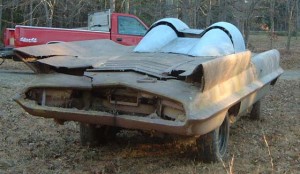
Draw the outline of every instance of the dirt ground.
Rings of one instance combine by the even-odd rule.
[[[294,173],[300,173],[300,61],[299,55],[300,51],[300,40],[293,38],[291,54],[283,50],[285,38],[280,37],[274,43],[281,53],[281,66],[293,75],[286,74],[282,76],[264,99],[262,108],[263,118],[258,121],[251,121],[247,115],[238,120],[231,128],[228,150],[228,157],[223,163],[207,164],[193,158],[193,148],[185,146],[180,142],[168,142],[146,136],[134,131],[124,131],[112,142],[96,148],[84,147],[80,145],[79,136],[79,127],[77,123],[69,122],[64,125],[58,125],[52,120],[32,116],[22,110],[12,99],[15,94],[36,77],[23,63],[6,60],[0,67],[0,174],[9,173],[13,174],[20,173],[24,174],[47,173],[103,174],[108,173],[163,173],[167,174],[178,173]],[[251,49],[258,51],[267,50],[269,46],[268,38],[264,36],[251,36]]]

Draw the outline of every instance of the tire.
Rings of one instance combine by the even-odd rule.
[[[253,120],[257,120],[261,119],[261,100],[258,100],[257,102],[253,104],[250,114],[250,118]]]
[[[82,145],[85,146],[98,146],[102,144],[106,143],[110,140],[114,139],[119,130],[117,128],[109,126],[102,126],[91,124],[80,123],[80,140]]]
[[[199,158],[204,162],[210,163],[211,162],[216,162],[220,161],[224,159],[226,155],[227,147],[229,138],[229,134],[230,122],[228,116],[227,114],[221,126],[210,132],[204,135],[201,135],[196,141],[197,146],[198,150]]]

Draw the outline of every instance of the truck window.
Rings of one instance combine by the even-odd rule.
[[[143,24],[139,21],[136,19],[131,17],[123,16],[118,16],[118,32],[119,34],[130,35],[135,35],[144,36],[147,30]]]

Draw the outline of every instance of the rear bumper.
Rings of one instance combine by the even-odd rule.
[[[173,134],[187,136],[197,136],[205,134],[216,128],[220,126],[224,119],[226,115],[226,111],[218,113],[207,119],[203,120],[187,120],[184,122],[164,120],[162,119],[146,117],[142,117],[127,115],[114,115],[109,113],[98,111],[88,111],[75,109],[59,108],[54,107],[42,106],[36,104],[32,101],[27,100],[21,97],[22,96],[17,96],[14,100],[27,112],[32,115],[40,117],[57,119],[63,121],[73,121],[92,124],[96,124],[114,126],[129,129],[141,130],[146,131],[155,131],[163,133]]]

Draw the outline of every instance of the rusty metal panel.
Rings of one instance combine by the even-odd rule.
[[[91,72],[110,71],[132,71],[139,72],[153,76],[160,78],[158,79],[175,78],[175,77],[168,76],[163,74],[164,70],[170,67],[168,64],[165,64],[154,61],[144,60],[139,59],[135,60],[113,60],[105,62],[98,67],[93,69],[89,70]]]
[[[38,60],[36,61],[47,65],[53,66],[58,68],[62,67],[69,68],[82,68],[93,67],[91,66],[99,61],[99,57],[89,57],[71,56],[53,56],[55,57],[46,58]]]
[[[204,73],[204,89],[202,90],[206,90],[209,89],[218,84],[235,76],[244,71],[250,66],[251,57],[251,53],[250,51],[246,51],[244,52],[243,52],[226,56],[206,62],[202,64]]]
[[[110,55],[118,55],[129,51],[133,49],[133,47],[129,46],[122,46],[110,40],[102,39],[100,40],[87,40],[85,41],[67,42],[58,43],[54,44],[50,44],[34,46],[27,47],[15,48],[14,51],[23,53],[24,54],[36,57],[45,57],[62,55],[77,56],[93,57],[100,56],[103,54]]]
[[[171,74],[173,70],[182,72],[181,76],[187,76],[193,73],[194,69],[203,63],[214,59],[218,59],[218,57],[207,56],[195,57],[177,54],[157,53],[143,53],[142,57],[141,54],[132,52],[133,47],[122,46],[109,40],[92,40],[90,41],[84,41],[61,43],[28,47],[20,48],[16,48],[15,50],[21,57],[25,57],[24,62],[32,60],[32,58],[29,59],[25,56],[33,57],[35,61],[41,64],[58,68],[66,68],[70,69],[75,68],[82,68],[93,67],[94,71],[118,71],[129,70],[138,71],[146,73],[150,73],[155,76],[163,78],[163,76]]]
[[[76,76],[64,74],[54,73],[56,74],[38,74],[35,78],[31,83],[31,85],[27,88],[46,87],[53,87],[72,88],[87,89],[91,89],[92,87],[91,83],[91,79],[88,78],[83,76]]]
[[[195,96],[198,92],[198,88],[182,81],[172,79],[166,80],[157,81],[154,83],[140,83],[139,80],[145,78],[145,75],[140,74],[132,72],[103,72],[99,73],[91,72],[86,72],[85,75],[91,78],[93,87],[106,86],[118,85],[127,86],[138,89],[152,92],[158,95],[168,97],[181,102],[185,102],[189,101],[191,97]]]

